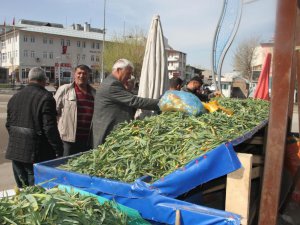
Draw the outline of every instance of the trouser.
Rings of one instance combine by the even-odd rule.
[[[25,163],[13,160],[12,162],[12,166],[15,179],[16,182],[18,187],[20,188],[28,186],[33,186],[34,184],[34,179],[33,164],[31,163]]]
[[[90,148],[92,147],[87,144],[87,141],[83,141],[69,142],[63,141],[63,147],[64,149],[63,156],[67,156],[82,152],[92,149]]]

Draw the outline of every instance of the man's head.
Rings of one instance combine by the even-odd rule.
[[[38,67],[33,67],[29,72],[28,76],[29,82],[30,83],[36,83],[40,85],[45,87],[46,86],[46,82],[47,78],[45,72],[42,68]]]
[[[133,63],[126,59],[120,59],[116,61],[112,68],[112,75],[117,79],[123,84],[125,85],[129,79],[130,79],[134,69]]]
[[[183,80],[178,77],[172,77],[169,81],[169,90],[176,90],[180,91],[183,83]]]
[[[199,77],[196,76],[194,77],[188,82],[187,87],[191,92],[195,93],[199,92],[201,87],[203,83],[202,79]]]
[[[76,66],[74,74],[74,80],[75,84],[82,87],[82,86],[86,86],[88,84],[88,80],[89,76],[91,70],[90,69],[87,65],[80,65]]]

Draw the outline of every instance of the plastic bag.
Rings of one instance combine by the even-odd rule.
[[[206,112],[206,111],[202,103],[198,98],[198,97],[193,94],[188,92],[182,91],[169,90],[162,96],[159,102],[159,106],[161,111],[178,111],[186,113],[190,115],[198,116]]]
[[[221,110],[227,114],[231,116],[232,114],[233,116],[233,111],[229,109],[223,107],[219,105],[218,101],[216,100],[212,101],[211,101],[207,103],[203,103],[204,107],[205,108],[211,113],[217,111],[217,110]]]

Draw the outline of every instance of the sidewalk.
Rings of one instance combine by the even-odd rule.
[[[0,184],[0,191],[6,190],[9,189],[13,189],[16,185],[14,178],[13,172],[12,170],[12,166],[11,162],[6,162],[1,164],[0,165],[0,171],[1,175]]]

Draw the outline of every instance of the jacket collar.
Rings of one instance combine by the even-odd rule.
[[[26,86],[32,87],[30,86],[35,87],[45,90],[45,86],[44,88],[42,85],[35,83],[30,83]]]

